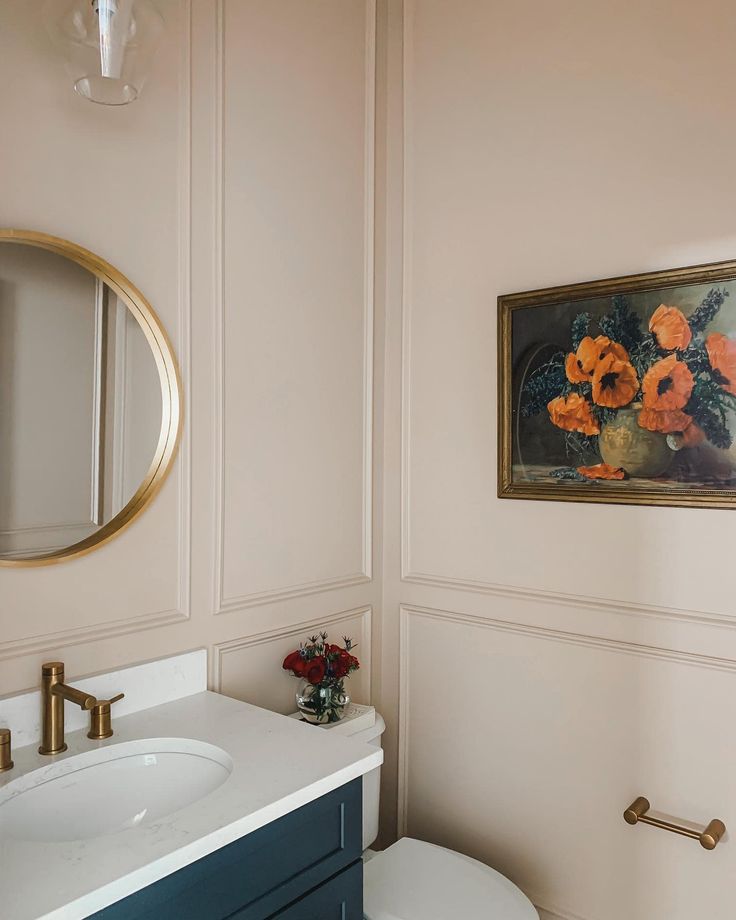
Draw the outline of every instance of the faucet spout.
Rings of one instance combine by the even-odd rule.
[[[50,688],[50,693],[56,696],[60,696],[65,700],[76,704],[84,710],[89,710],[93,708],[97,701],[95,697],[85,692],[62,683],[56,683]]]

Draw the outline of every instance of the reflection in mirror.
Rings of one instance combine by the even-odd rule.
[[[162,427],[162,399],[159,372],[152,348],[138,320],[110,286],[80,264],[46,249],[0,241],[0,560],[26,559],[58,551],[90,537],[123,509],[144,482],[156,454]]]

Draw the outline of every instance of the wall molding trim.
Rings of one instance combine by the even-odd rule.
[[[193,156],[192,133],[193,83],[192,58],[193,30],[192,0],[184,0],[183,9],[185,39],[181,44],[180,134],[179,181],[179,226],[178,243],[180,268],[178,282],[179,323],[177,346],[183,396],[182,434],[178,461],[180,466],[179,487],[179,583],[177,608],[170,613],[176,617],[171,623],[191,617],[192,548],[191,528],[192,508],[191,372],[192,368],[191,346],[192,332],[192,162]]]
[[[225,600],[221,600],[215,612],[216,615],[229,613],[257,606],[263,606],[282,601],[365,584],[371,582],[371,577],[363,573],[354,574],[296,585],[233,598]]]
[[[151,629],[183,622],[189,619],[189,613],[169,610],[120,619],[109,623],[72,628],[51,633],[47,633],[27,639],[11,640],[0,644],[0,661],[45,652],[49,650],[114,638]]]
[[[216,23],[215,164],[215,365],[218,369],[216,376],[214,413],[215,425],[215,560],[214,611],[216,615],[365,583],[372,581],[373,547],[373,399],[375,268],[375,166],[377,9],[376,0],[365,0],[366,21],[365,42],[365,119],[364,252],[363,421],[362,567],[360,572],[336,576],[322,580],[227,597],[224,590],[225,452],[225,346],[224,259],[225,125],[224,102],[225,72],[225,17],[227,0],[217,0],[215,8]]]
[[[580,594],[555,592],[544,589],[524,588],[506,584],[411,572],[402,573],[402,582],[436,588],[454,590],[524,601],[532,601],[557,606],[591,609],[603,612],[638,617],[649,617],[736,629],[736,617],[714,612],[662,607]]]
[[[367,634],[369,649],[372,626],[373,607],[368,605],[345,610],[322,617],[313,617],[292,625],[278,627],[256,634],[227,641],[213,645],[213,664],[212,685],[215,692],[222,692],[222,664],[226,655],[250,647],[266,644],[277,639],[292,637],[303,639],[305,635],[320,629],[328,630],[334,624],[350,618],[360,619],[363,628]],[[367,691],[370,699],[371,689],[371,677],[372,667],[367,667],[366,672]]]
[[[413,58],[413,0],[403,0],[402,83],[403,134],[402,140],[402,250],[400,323],[401,329],[400,404],[400,520],[401,578],[411,571],[410,558],[410,463],[411,433],[410,429],[411,411],[411,361],[412,263],[413,177],[408,165],[411,158],[413,136],[411,66]]]
[[[374,374],[375,352],[374,332],[375,320],[375,272],[376,268],[375,247],[376,221],[376,146],[377,103],[376,86],[377,62],[377,0],[365,0],[365,137],[364,158],[365,166],[364,189],[364,269],[363,318],[364,322],[363,379],[363,466],[362,573],[368,582],[373,577],[373,458]]]
[[[408,728],[410,721],[410,689],[409,672],[410,642],[409,624],[410,608],[400,605],[399,610],[399,705],[397,750],[398,754],[397,799],[397,839],[408,835],[408,799],[409,777],[409,749]]]
[[[407,835],[409,758],[408,729],[410,721],[410,687],[409,668],[411,649],[409,624],[412,617],[434,620],[516,634],[531,638],[597,649],[625,655],[654,659],[688,666],[728,672],[736,675],[736,660],[683,652],[545,627],[531,626],[518,623],[435,608],[401,604],[399,609],[400,629],[399,677],[400,693],[398,736],[399,765],[398,772],[398,803],[397,832],[399,837]]]
[[[223,362],[224,356],[224,165],[225,130],[224,105],[225,65],[224,44],[225,0],[218,0],[214,6],[215,55],[214,66],[215,85],[214,150],[214,178],[213,212],[215,236],[213,253],[214,259],[214,356],[216,372],[215,377],[213,416],[214,423],[213,454],[214,486],[214,589],[213,610],[215,615],[223,612],[224,518],[224,395],[225,384]]]
[[[736,659],[703,655],[691,652],[681,652],[661,647],[601,637],[589,634],[523,624],[515,622],[441,609],[409,605],[401,605],[401,616],[418,616],[427,619],[441,620],[459,624],[518,634],[534,638],[554,641],[643,657],[663,660],[671,662],[736,673]]]

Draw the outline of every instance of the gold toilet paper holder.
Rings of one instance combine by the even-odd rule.
[[[707,850],[714,850],[726,832],[725,824],[719,819],[712,819],[705,828],[701,830],[655,817],[648,813],[651,807],[649,801],[641,795],[624,811],[623,816],[625,821],[632,826],[638,823],[643,823],[699,841],[702,847]]]

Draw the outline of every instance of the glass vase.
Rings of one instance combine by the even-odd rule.
[[[304,720],[313,724],[324,724],[333,723],[341,720],[350,701],[350,697],[345,691],[342,680],[328,685],[323,684],[314,685],[305,679],[301,679],[296,695],[297,707]]]

